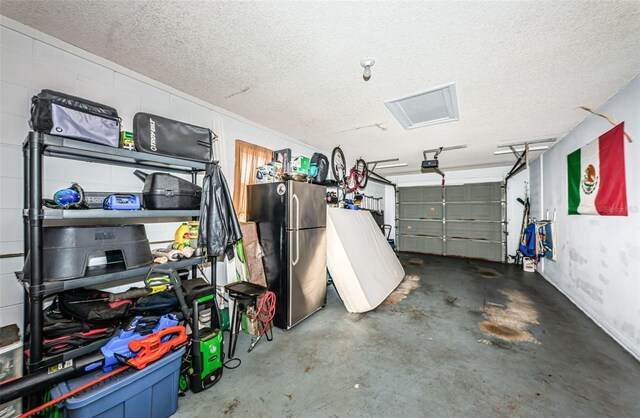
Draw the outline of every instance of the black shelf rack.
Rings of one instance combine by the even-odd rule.
[[[95,286],[122,280],[144,277],[148,274],[150,268],[159,265],[154,263],[147,266],[129,269],[118,268],[113,270],[109,269],[99,271],[79,278],[63,280],[44,280],[38,292],[45,298],[59,292],[75,289],[88,286]],[[174,262],[167,262],[161,266],[166,269],[181,269],[196,266],[205,262],[205,257],[195,257]],[[31,293],[30,281],[23,279],[22,273],[18,273],[18,278],[23,284],[27,292]]]
[[[23,196],[24,242],[24,255],[30,254],[30,276],[28,282],[23,282],[25,289],[25,327],[30,326],[28,373],[93,352],[100,345],[91,345],[44,359],[42,351],[43,303],[46,297],[58,292],[85,286],[102,284],[145,276],[152,266],[116,271],[103,271],[81,278],[66,280],[43,280],[43,228],[53,225],[68,225],[101,220],[105,222],[164,222],[181,218],[198,218],[199,211],[145,210],[135,211],[67,210],[45,209],[42,205],[43,157],[54,157],[103,164],[190,174],[192,182],[197,183],[197,173],[207,170],[207,164],[198,162],[131,151],[40,133],[30,132],[23,144],[23,164],[24,192]],[[206,261],[204,257],[195,257],[164,265],[175,268],[192,267],[194,275],[198,265]]]

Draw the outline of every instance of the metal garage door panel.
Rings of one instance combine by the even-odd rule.
[[[455,203],[447,202],[446,207],[446,219],[461,220],[474,220],[497,221],[501,221],[502,215],[502,209],[500,203]]]
[[[502,197],[502,192],[501,183],[479,183],[475,184],[471,184],[455,186],[449,186],[445,187],[446,202],[454,202],[477,201],[483,202],[492,201],[500,201]]]
[[[416,235],[429,235],[433,236],[442,237],[443,227],[442,222],[438,221],[400,221],[399,224],[400,229],[399,234]]]
[[[439,238],[403,236],[399,236],[399,250],[402,251],[414,252],[440,255],[443,254],[443,240]]]
[[[501,223],[477,222],[470,221],[468,222],[447,222],[445,229],[447,238],[464,238],[483,239],[500,242],[502,238],[502,227]]]
[[[447,255],[459,256],[484,259],[494,261],[502,261],[502,246],[500,243],[496,243],[479,241],[465,240],[447,239]]]
[[[442,204],[438,203],[432,204],[406,204],[400,203],[400,216],[399,214],[400,219],[442,219]]]
[[[409,187],[405,188],[399,188],[399,202],[441,202],[442,200],[441,187]]]

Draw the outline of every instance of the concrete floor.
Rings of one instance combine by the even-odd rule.
[[[180,398],[177,417],[245,416],[250,417],[376,417],[509,416],[640,417],[640,363],[625,351],[538,274],[525,273],[515,266],[442,257],[400,254],[407,274],[420,276],[420,284],[406,299],[365,314],[348,314],[333,288],[329,288],[327,307],[288,332],[276,331],[273,342],[261,341],[252,353],[246,353],[250,338],[241,335],[236,353],[243,363],[237,370],[225,370],[222,380],[209,390]],[[481,322],[490,333],[480,329]]]

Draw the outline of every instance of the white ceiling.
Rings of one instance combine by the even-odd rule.
[[[443,168],[513,164],[513,155],[493,156],[497,143],[561,136],[586,117],[577,105],[599,106],[640,72],[640,2],[325,2],[91,1],[2,1],[4,15],[302,141],[326,150],[340,144],[349,160],[362,155],[367,161],[397,157],[410,166],[380,173],[418,172],[423,149],[467,143],[470,147],[440,155]],[[461,120],[405,131],[383,105],[385,101],[456,81]],[[370,81],[363,81],[360,60],[367,55],[376,58]]]

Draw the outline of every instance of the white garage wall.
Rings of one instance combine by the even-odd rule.
[[[44,88],[65,92],[116,107],[123,120],[123,129],[131,130],[134,113],[141,111],[153,113],[213,129],[221,138],[217,145],[216,153],[229,183],[233,188],[234,140],[241,139],[274,149],[291,148],[294,155],[301,154],[311,156],[314,150],[305,144],[188,95],[7,18],[0,16],[0,78],[1,82],[0,115],[0,254],[21,253],[23,246],[22,216],[22,163],[21,144],[29,130],[28,125],[30,98]],[[76,181],[90,191],[140,191],[142,183],[132,175],[132,169],[57,159],[45,158],[44,192],[46,197]],[[22,289],[18,286],[13,272],[22,269],[22,257],[0,258],[0,326],[13,323],[22,324]],[[147,232],[150,242],[171,239],[175,230],[176,223],[164,224],[147,224]],[[219,279],[224,280],[224,270],[219,268]]]
[[[608,115],[618,122],[625,121],[625,130],[634,139],[633,143],[625,143],[626,181],[629,216],[624,217],[568,215],[567,192],[567,173],[566,156],[609,130],[612,126],[602,118],[591,115],[531,165],[531,186],[532,214],[539,216],[557,211],[557,246],[558,258],[556,262],[544,260],[538,268],[545,278],[571,299],[580,308],[640,360],[640,182],[638,174],[640,167],[640,77],[636,77],[633,81],[597,110]]]

